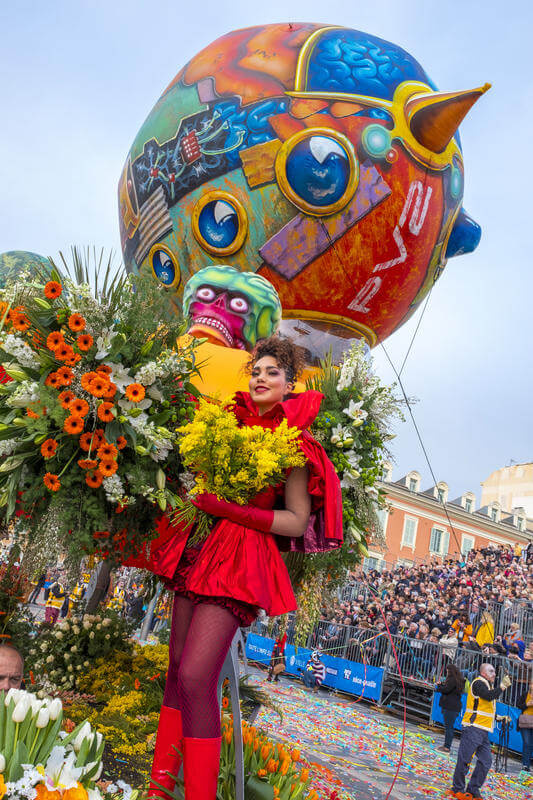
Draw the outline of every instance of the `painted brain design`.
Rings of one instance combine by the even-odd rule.
[[[283,326],[317,355],[353,337],[364,337],[371,347],[388,336],[410,316],[441,274],[449,257],[473,251],[479,241],[481,229],[462,209],[464,166],[457,129],[464,116],[488,86],[470,91],[439,92],[418,62],[400,47],[368,34],[341,27],[302,23],[261,26],[228,33],[204,49],[176,75],[148,116],[131,147],[118,185],[121,240],[126,264],[130,270],[148,270],[180,300],[189,277],[215,263],[256,274],[270,282],[279,295],[283,309]]]

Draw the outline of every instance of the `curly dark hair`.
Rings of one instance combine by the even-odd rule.
[[[306,365],[305,353],[304,349],[294,344],[290,339],[278,335],[274,335],[259,342],[254,349],[251,355],[250,361],[245,365],[245,371],[250,374],[256,362],[260,359],[266,356],[271,356],[276,360],[278,367],[284,370],[287,382],[292,383],[298,379]]]

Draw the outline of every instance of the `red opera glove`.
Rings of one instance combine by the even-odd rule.
[[[228,519],[238,524],[266,533],[270,532],[274,519],[274,511],[270,509],[265,509],[249,505],[242,506],[236,503],[220,500],[213,494],[205,493],[195,497],[192,502],[196,507],[210,515]]]

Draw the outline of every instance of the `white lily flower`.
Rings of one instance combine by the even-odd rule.
[[[61,746],[56,746],[52,750],[45,767],[45,784],[48,790],[60,789],[64,791],[76,787],[83,773],[83,767],[75,768],[76,753],[71,751],[65,759],[66,749]]]
[[[112,340],[116,333],[116,331],[112,328],[104,328],[102,331],[102,335],[98,336],[96,340],[97,351],[95,355],[95,360],[101,360],[107,356],[112,347]]]
[[[156,386],[152,385],[147,390],[147,394],[154,400],[159,402],[163,400],[163,395],[159,389],[158,390]]]
[[[145,397],[143,400],[136,403],[131,402],[125,398],[119,399],[118,404],[123,410],[128,411],[137,408],[143,410],[148,409],[152,404],[152,400]]]
[[[122,364],[107,361],[107,365],[111,368],[112,372],[110,377],[112,382],[116,385],[119,391],[123,392],[126,386],[134,382],[132,377],[126,368],[124,368]]]
[[[362,424],[368,416],[368,412],[362,409],[363,401],[356,403],[351,399],[347,408],[343,409],[343,413],[345,414],[353,420],[352,424],[356,427]]]

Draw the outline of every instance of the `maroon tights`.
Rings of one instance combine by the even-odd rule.
[[[187,598],[175,593],[169,647],[169,666],[163,701],[164,706],[180,709],[182,717],[183,736],[187,738],[215,738],[221,736],[220,711],[217,695],[217,688],[220,672],[239,623],[237,619],[228,609],[209,603],[195,604]]]

